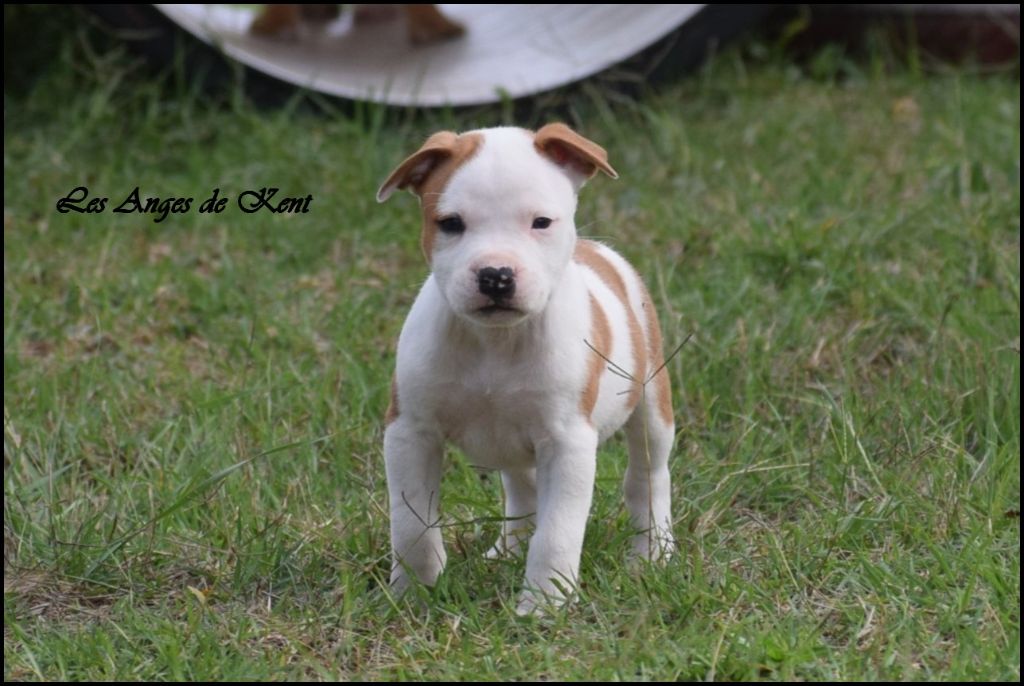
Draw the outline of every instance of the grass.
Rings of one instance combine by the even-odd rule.
[[[596,180],[582,193],[580,233],[610,241],[648,276],[670,348],[694,335],[671,364],[679,431],[672,467],[679,555],[663,569],[632,570],[624,564],[628,535],[620,488],[625,446],[614,438],[599,454],[598,486],[584,551],[582,600],[564,613],[538,621],[513,616],[524,562],[485,562],[500,516],[500,480],[472,470],[453,452],[442,489],[450,563],[437,588],[396,600],[385,591],[388,543],[381,435],[397,332],[426,269],[419,251],[413,198],[376,205],[374,189],[392,166],[433,130],[510,123],[503,112],[389,114],[372,107],[318,116],[297,108],[259,112],[235,97],[209,105],[173,76],[155,81],[119,50],[96,49],[91,31],[63,30],[35,80],[5,94],[4,169],[4,679],[118,680],[345,679],[808,679],[1019,680],[1020,218],[1020,86],[1016,74],[980,77],[962,69],[924,76],[883,55],[865,65],[828,50],[808,67],[746,49],[727,52],[700,74],[636,101],[585,88],[571,106],[581,130],[607,147],[621,181]],[[270,185],[313,200],[308,215],[242,214],[233,203],[241,191]],[[165,219],[110,211],[137,185],[144,196],[196,198],[192,211]],[[58,214],[55,203],[79,184],[112,201],[100,215]],[[221,215],[194,210],[214,187],[232,200]]]

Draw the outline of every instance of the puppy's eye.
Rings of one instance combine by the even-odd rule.
[[[448,234],[459,234],[465,231],[465,226],[461,217],[457,215],[454,215],[437,220],[437,224],[442,232]]]
[[[551,225],[552,221],[549,217],[539,217],[533,220],[532,229],[547,229]]]

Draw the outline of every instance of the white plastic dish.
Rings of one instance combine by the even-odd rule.
[[[354,27],[345,15],[318,33],[296,40],[256,37],[247,32],[255,11],[251,6],[158,4],[157,8],[175,24],[245,65],[293,85],[349,99],[374,101],[393,105],[450,106],[476,105],[537,94],[591,76],[647,48],[695,16],[706,5],[441,5],[445,13],[468,27],[465,37],[433,45],[412,46],[406,38],[402,21],[390,21]]]

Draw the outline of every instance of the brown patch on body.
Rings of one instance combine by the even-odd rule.
[[[605,312],[594,295],[590,293],[591,323],[591,330],[589,342],[594,350],[589,351],[590,356],[587,383],[581,396],[580,407],[581,411],[586,418],[590,420],[598,399],[600,382],[606,363],[605,358],[610,358],[612,347],[611,329]]]
[[[576,262],[584,265],[593,270],[623,303],[628,307],[628,298],[625,281],[612,263],[599,252],[598,244],[593,241],[581,239],[576,244],[573,257]]]
[[[390,400],[385,415],[385,426],[389,425],[399,417],[399,406],[397,386],[397,381],[395,376],[393,375],[390,388]]]
[[[442,131],[429,137],[420,149],[401,163],[389,176],[378,192],[378,200],[383,201],[396,189],[408,188],[420,198],[423,221],[421,244],[425,257],[430,261],[437,232],[437,204],[452,175],[478,151],[484,141],[481,133],[470,133],[459,135],[449,131]]]
[[[648,327],[648,354],[652,370],[659,370],[649,382],[652,384],[659,413],[666,424],[670,424],[674,422],[669,373],[664,365],[664,358],[662,338],[658,318],[649,292],[641,281],[642,308],[644,309]]]
[[[633,364],[632,375],[634,382],[628,401],[630,410],[637,405],[643,391],[643,384],[646,380],[647,372],[647,351],[643,331],[635,311],[630,302],[624,279],[614,265],[599,250],[597,242],[585,240],[578,240],[574,253],[574,261],[589,268],[597,274],[621,302],[626,311],[633,355]]]

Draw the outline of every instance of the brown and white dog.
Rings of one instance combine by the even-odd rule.
[[[389,19],[401,15],[405,22],[409,42],[415,45],[422,45],[460,37],[466,32],[464,27],[444,14],[436,4],[367,5],[358,4],[353,6],[353,22],[355,26]],[[259,36],[298,38],[310,30],[320,30],[340,15],[340,7],[336,4],[265,4],[250,26],[250,32]]]
[[[624,425],[630,453],[623,489],[634,529],[633,554],[647,560],[666,559],[673,551],[668,460],[674,436],[673,411],[657,316],[643,281],[623,258],[606,245],[577,238],[574,218],[579,188],[598,171],[617,178],[604,149],[562,124],[550,124],[535,132],[509,127],[435,134],[394,170],[377,192],[381,203],[397,189],[409,189],[421,199],[422,247],[433,271],[420,291],[401,332],[383,443],[390,502],[393,565],[390,583],[400,591],[410,583],[410,574],[432,585],[446,563],[439,522],[439,496],[444,442],[455,443],[475,466],[500,470],[505,493],[506,523],[489,557],[515,552],[529,536],[525,587],[517,611],[530,614],[542,602],[562,603],[576,586],[585,528],[593,492],[598,444]]]

